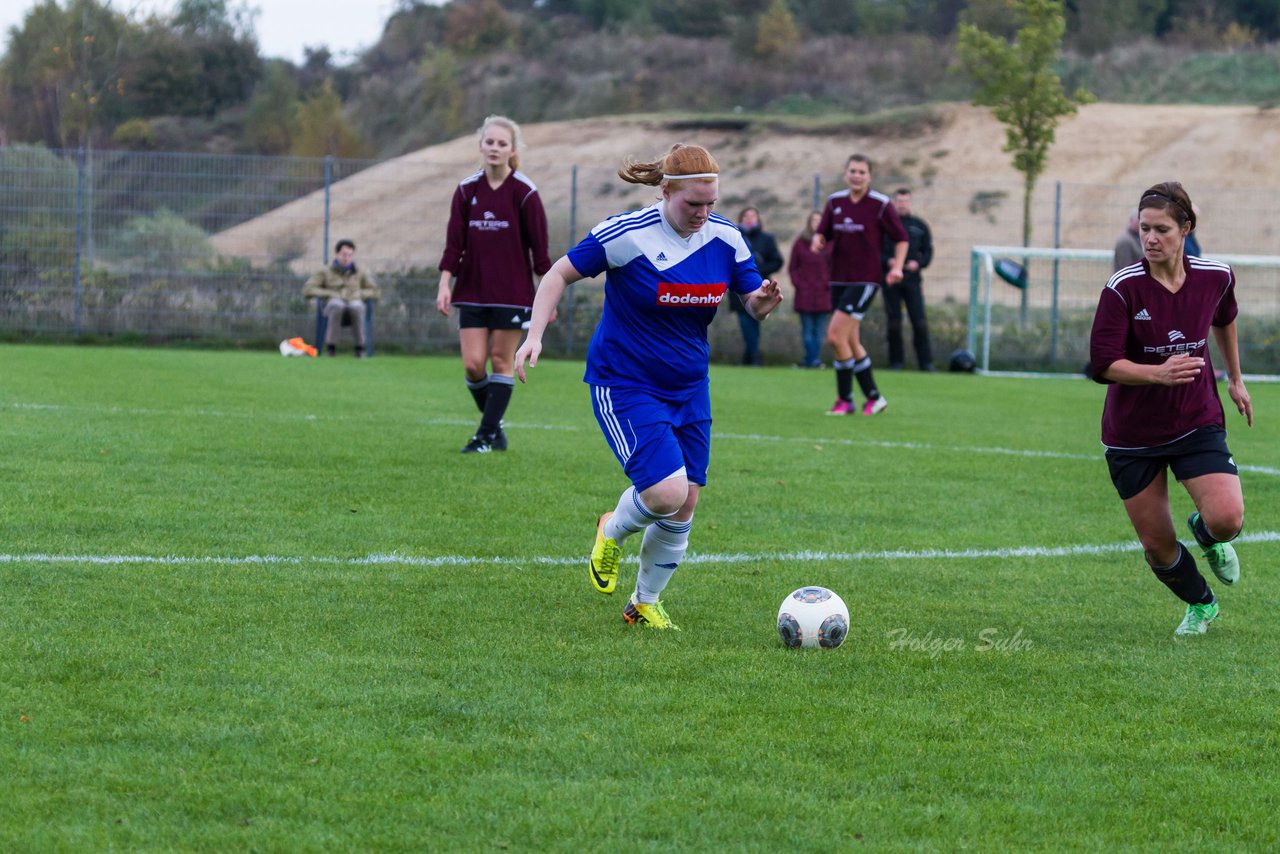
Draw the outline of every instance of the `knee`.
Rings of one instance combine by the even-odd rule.
[[[1243,525],[1243,505],[1233,503],[1231,506],[1213,508],[1208,512],[1201,513],[1206,529],[1214,539],[1223,542],[1233,539],[1240,533]]]
[[[690,492],[687,480],[681,477],[668,479],[646,489],[641,496],[646,507],[654,514],[660,516],[669,516],[679,513],[690,499]]]

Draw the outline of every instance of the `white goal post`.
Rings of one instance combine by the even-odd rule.
[[[999,349],[1004,334],[1007,353],[997,353],[996,362],[1022,362],[1019,367],[1077,374],[1087,357],[1087,330],[1081,331],[1082,322],[1093,315],[1097,300],[1112,272],[1112,249],[1083,249],[978,245],[972,247],[968,314],[967,345],[980,371],[992,374],[993,348]],[[1272,341],[1280,328],[1280,256],[1210,254],[1206,258],[1231,264],[1238,276],[1236,295],[1241,317],[1267,331],[1266,338]],[[1265,341],[1245,342],[1242,330],[1242,346],[1252,342],[1269,355],[1276,349]],[[1255,366],[1271,376],[1280,372],[1280,367],[1266,363]],[[1250,370],[1250,360],[1242,353],[1245,370]]]

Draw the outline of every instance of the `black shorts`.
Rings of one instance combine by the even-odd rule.
[[[528,329],[531,318],[531,308],[492,306],[460,305],[459,310],[459,328],[483,328],[493,330],[521,330]]]
[[[833,284],[832,289],[833,306],[835,310],[845,313],[856,319],[861,319],[871,304],[878,290],[879,286],[873,283]]]
[[[1224,473],[1238,476],[1238,469],[1226,444],[1226,430],[1217,426],[1205,426],[1171,443],[1153,448],[1125,449],[1107,449],[1105,454],[1112,481],[1123,501],[1137,495],[1168,467],[1179,482],[1206,474]]]

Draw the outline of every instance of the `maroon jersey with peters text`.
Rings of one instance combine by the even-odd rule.
[[[1177,293],[1172,293],[1151,276],[1146,259],[1115,272],[1101,294],[1092,329],[1090,343],[1091,376],[1098,382],[1109,383],[1102,416],[1102,443],[1109,448],[1146,448],[1170,443],[1203,426],[1226,426],[1207,345],[1211,327],[1231,325],[1237,314],[1233,270],[1226,264],[1184,255],[1185,282]],[[1140,364],[1158,364],[1178,353],[1205,358],[1205,367],[1193,382],[1178,386],[1118,384],[1105,380],[1101,374],[1116,361],[1124,359]]]
[[[851,192],[847,189],[829,196],[816,231],[822,234],[831,249],[832,268],[830,281],[832,286],[860,283],[879,284],[882,280],[881,248],[883,234],[888,234],[895,243],[908,241],[909,237],[888,196],[873,190],[868,191],[858,202],[851,201]]]
[[[544,275],[550,268],[546,215],[535,185],[520,172],[514,171],[495,189],[490,186],[482,169],[461,182],[453,197],[444,251],[439,266],[455,275],[451,301],[456,305],[531,307],[534,295],[533,274]]]

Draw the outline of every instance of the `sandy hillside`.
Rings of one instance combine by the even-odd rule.
[[[916,209],[933,227],[938,248],[934,269],[928,278],[933,295],[967,293],[968,250],[973,245],[1020,243],[1021,181],[1002,149],[1005,131],[986,111],[963,105],[942,106],[939,126],[912,138],[822,136],[766,130],[742,131],[674,129],[663,122],[631,119],[600,119],[526,126],[521,169],[538,184],[551,221],[553,254],[563,249],[569,234],[570,168],[579,166],[577,236],[606,215],[645,204],[654,191],[629,187],[612,176],[624,154],[649,157],[678,140],[707,144],[722,164],[722,212],[731,217],[747,201],[760,206],[767,225],[786,249],[812,203],[814,174],[822,175],[822,193],[841,187],[837,178],[849,153],[862,150],[876,160],[876,186],[887,191],[904,182],[916,188]],[[1280,111],[1245,107],[1149,106],[1094,104],[1060,125],[1048,168],[1036,191],[1033,245],[1052,245],[1055,183],[1062,182],[1062,246],[1109,249],[1142,188],[1173,176],[1185,183],[1202,208],[1201,238],[1211,252],[1280,254],[1280,238],[1272,221],[1269,188],[1280,188]],[[342,235],[356,239],[363,263],[376,270],[434,266],[439,259],[449,200],[457,181],[477,167],[476,141],[471,135],[396,158],[335,184],[331,192],[331,241]],[[261,260],[275,256],[282,245],[309,247],[295,266],[301,274],[314,265],[323,241],[323,193],[316,193],[214,237],[219,252]]]

